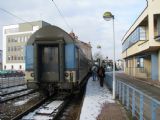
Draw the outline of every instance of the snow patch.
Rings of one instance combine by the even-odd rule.
[[[14,103],[14,106],[20,106],[24,104],[30,100],[28,99],[24,99],[26,100],[22,100]]]
[[[112,95],[109,90],[106,86],[105,83],[103,87],[100,87],[99,81],[93,81],[92,77],[90,78],[89,79],[87,85],[85,96],[82,109],[81,111],[80,120],[96,120],[97,116],[100,114],[102,107],[104,103],[112,103],[116,102],[112,99]]]

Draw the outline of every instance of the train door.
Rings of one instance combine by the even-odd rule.
[[[62,40],[54,41],[44,41],[40,40],[42,41],[36,41],[34,45],[34,64],[35,80],[40,83],[47,83],[47,82],[51,83],[58,82],[63,82],[64,80],[64,42]]]
[[[42,54],[41,58],[42,56],[41,63],[42,63],[41,66],[42,67],[41,72],[41,80],[47,82],[54,82],[59,81],[59,50],[58,46],[46,46],[42,47]]]

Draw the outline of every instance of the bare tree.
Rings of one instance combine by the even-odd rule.
[[[103,54],[102,56],[101,52],[96,52],[95,54],[94,52],[93,59],[96,60],[98,59],[103,60]]]

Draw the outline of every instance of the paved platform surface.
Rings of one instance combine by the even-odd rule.
[[[128,84],[136,88],[146,94],[160,101],[160,89],[159,82],[155,82],[147,80],[145,80],[137,78],[132,77],[124,73],[116,73],[116,79]]]
[[[93,81],[92,77],[90,77],[88,81],[85,95],[82,108],[81,111],[80,120],[127,120],[126,114],[125,111],[121,105],[117,104],[115,100],[112,99],[112,95],[111,93],[105,84],[104,85],[103,87],[100,87],[99,81]]]
[[[127,114],[126,116],[126,111],[124,109],[120,104],[114,103],[108,103],[110,104],[106,104],[103,106],[101,114],[98,116],[97,120],[129,120]]]

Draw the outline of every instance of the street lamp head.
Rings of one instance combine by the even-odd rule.
[[[97,49],[101,49],[101,46],[99,45],[97,45]]]
[[[103,18],[107,21],[111,21],[109,20],[114,19],[114,14],[113,16],[111,12],[106,12],[103,14]]]

